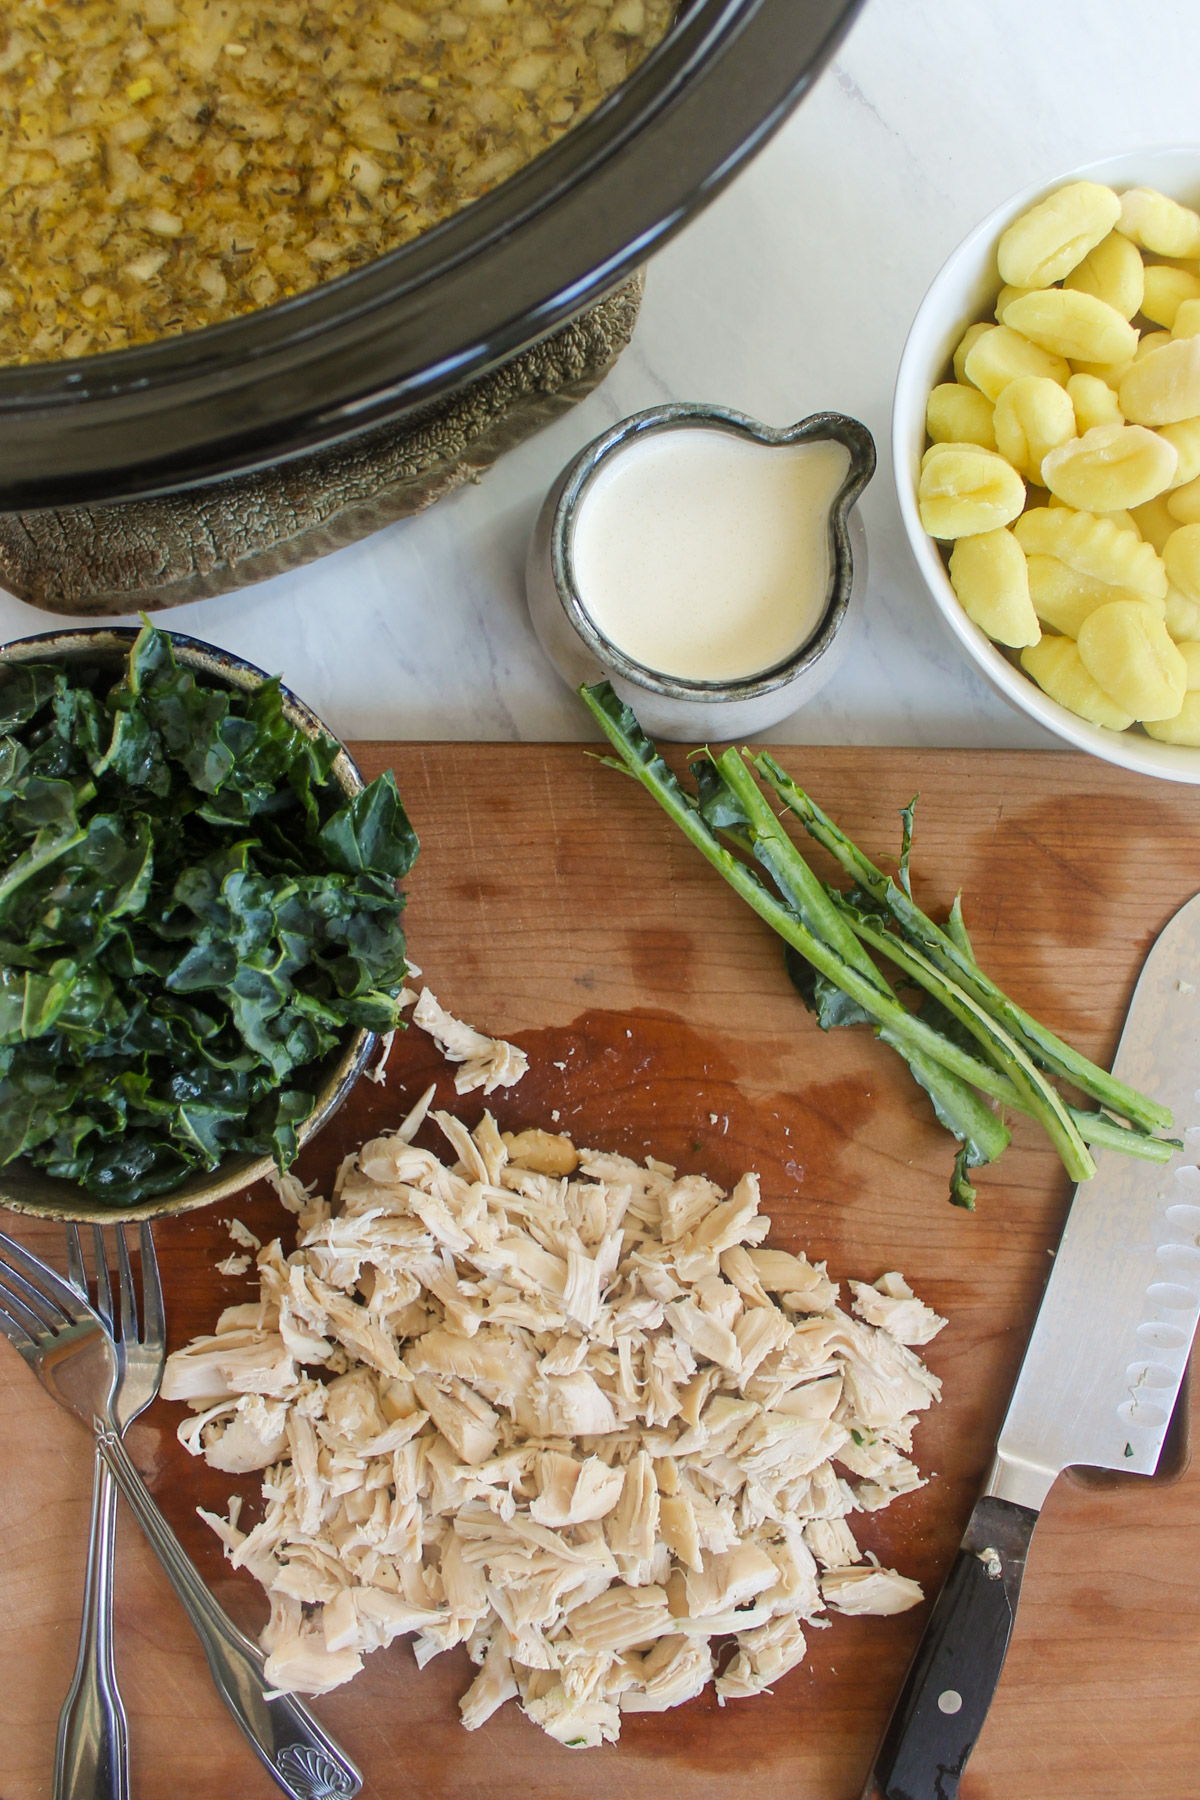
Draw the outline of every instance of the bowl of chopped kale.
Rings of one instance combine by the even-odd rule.
[[[293,1161],[301,1144],[331,1116],[370,1060],[378,1034],[398,1025],[406,971],[401,886],[418,848],[390,771],[367,786],[345,749],[278,679],[212,646],[147,626],[53,633],[0,646],[0,1203],[21,1212],[66,1219],[144,1219],[208,1204]]]

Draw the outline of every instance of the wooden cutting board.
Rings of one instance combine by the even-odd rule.
[[[786,982],[778,945],[639,789],[576,747],[369,744],[355,752],[368,776],[393,765],[423,847],[410,886],[410,950],[444,1005],[528,1049],[532,1073],[493,1105],[502,1127],[557,1123],[583,1141],[708,1172],[725,1184],[757,1168],[778,1243],[827,1259],[833,1276],[872,1278],[898,1267],[950,1323],[926,1353],[946,1392],[917,1432],[916,1457],[930,1485],[854,1526],[865,1548],[937,1591],[985,1470],[1069,1200],[1069,1183],[1033,1127],[1020,1120],[999,1169],[983,1173],[974,1217],[946,1203],[951,1147],[899,1062],[864,1030],[820,1034]],[[1200,885],[1200,798],[1193,789],[1140,780],[1076,755],[787,748],[781,758],[870,852],[897,847],[900,806],[921,790],[913,868],[917,893],[936,914],[959,888],[980,959],[1027,1006],[1094,1057],[1110,1059],[1140,962],[1163,923]],[[1034,1538],[1017,1629],[998,1698],[960,1790],[965,1800],[1158,1800],[1200,1792],[1200,1477],[1176,1442],[1169,1479],[1061,1479]],[[840,1619],[810,1632],[808,1659],[768,1697],[718,1707],[710,1694],[675,1712],[629,1718],[617,1747],[569,1753],[508,1707],[475,1735],[457,1725],[455,1703],[470,1675],[461,1652],[418,1672],[406,1642],[373,1656],[357,1680],[316,1707],[365,1772],[365,1795],[385,1800],[747,1800],[757,1795],[853,1800],[927,1612],[890,1619]],[[56,1716],[74,1661],[91,1476],[87,1438],[0,1343],[0,1800],[48,1797]],[[195,1638],[131,1524],[121,1516],[117,1660],[131,1725],[135,1800],[266,1800],[275,1791],[214,1695]],[[264,1598],[249,1578],[231,1571],[195,1510],[257,1485],[190,1460],[174,1438],[183,1409],[158,1403],[130,1430],[130,1446],[172,1524],[229,1611],[251,1631],[265,1619]],[[230,1246],[219,1216],[235,1211],[263,1239],[291,1225],[265,1188],[239,1204],[166,1222],[157,1229],[173,1348],[204,1329],[250,1285],[213,1269]],[[452,1105],[452,1086],[430,1042],[415,1030],[396,1041],[385,1087],[365,1082],[300,1162],[302,1178],[327,1182],[344,1152],[397,1119],[430,1078]],[[16,1221],[21,1238],[59,1253],[62,1234]]]

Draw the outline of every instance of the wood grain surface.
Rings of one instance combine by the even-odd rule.
[[[502,1127],[557,1123],[584,1141],[705,1171],[728,1185],[750,1166],[760,1171],[773,1242],[827,1259],[835,1279],[899,1268],[950,1323],[926,1353],[946,1392],[917,1434],[915,1455],[930,1484],[854,1526],[864,1546],[936,1591],[981,1482],[1070,1196],[1055,1157],[1023,1120],[997,1170],[982,1172],[974,1217],[946,1203],[952,1149],[899,1062],[864,1030],[820,1034],[789,987],[775,941],[636,787],[571,746],[372,745],[356,751],[366,774],[393,765],[423,847],[409,887],[410,950],[445,1005],[528,1049],[532,1073],[494,1103]],[[898,846],[898,808],[920,789],[914,872],[917,894],[936,914],[959,888],[980,959],[1027,1006],[1093,1056],[1110,1058],[1137,971],[1155,933],[1200,884],[1200,801],[1193,789],[1143,781],[1075,755],[788,748],[782,759],[870,852]],[[1035,1535],[1017,1628],[999,1695],[960,1790],[965,1800],[1161,1800],[1200,1793],[1200,1477],[1177,1444],[1169,1479],[1060,1479]],[[509,1706],[475,1735],[458,1726],[455,1703],[470,1674],[460,1651],[418,1673],[406,1641],[373,1656],[356,1682],[316,1703],[321,1717],[363,1767],[369,1800],[751,1800],[854,1800],[927,1610],[894,1619],[833,1619],[773,1696],[718,1707],[710,1694],[673,1713],[630,1717],[618,1745],[581,1753],[559,1748]],[[0,1800],[49,1796],[55,1722],[74,1659],[90,1490],[90,1447],[82,1430],[52,1405],[15,1354],[0,1344]],[[118,1666],[131,1726],[134,1800],[266,1800],[275,1791],[214,1695],[201,1654],[169,1589],[123,1512],[119,1535]],[[130,1448],[172,1524],[231,1614],[256,1631],[267,1607],[250,1577],[231,1571],[194,1509],[258,1487],[189,1459],[174,1437],[184,1410],[158,1402],[130,1431]],[[205,1328],[250,1285],[214,1271],[229,1246],[218,1208],[157,1226],[172,1347]],[[301,1161],[302,1178],[328,1181],[343,1152],[397,1119],[429,1078],[450,1103],[453,1088],[430,1042],[414,1029],[395,1042],[386,1087],[364,1082]],[[256,1233],[291,1241],[290,1222],[263,1188],[235,1208]],[[61,1233],[17,1220],[14,1232],[61,1259]],[[480,1109],[475,1096],[458,1105],[472,1124]]]

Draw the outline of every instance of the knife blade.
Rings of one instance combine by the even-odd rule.
[[[1171,1108],[1184,1148],[1167,1164],[1147,1164],[1108,1150],[1100,1155],[1096,1176],[1077,1188],[987,1478],[952,1569],[931,1614],[875,1761],[863,1800],[952,1800],[985,1718],[1005,1661],[1031,1533],[1050,1488],[1063,1468],[1084,1465],[1151,1474],[1157,1465],[1200,1316],[1200,973],[1200,894],[1176,913],[1153,945],[1137,982],[1115,1061],[1113,1073]]]

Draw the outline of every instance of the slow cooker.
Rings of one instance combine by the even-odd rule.
[[[562,326],[616,288],[724,186],[800,100],[847,30],[862,0],[685,0],[670,31],[634,74],[591,115],[525,169],[427,234],[337,280],[265,309],[204,330],[90,358],[0,369],[0,511],[11,513],[163,496],[262,469],[399,421],[413,419]]]

